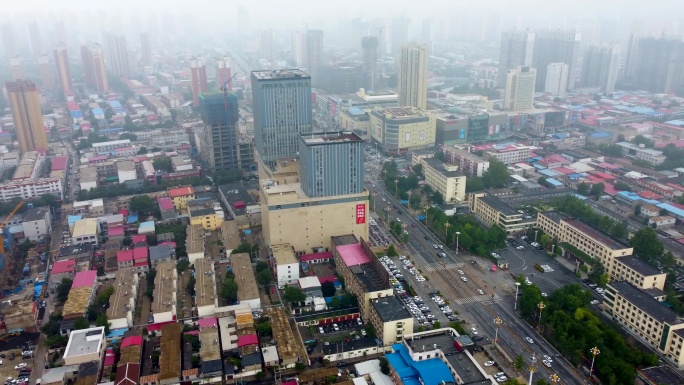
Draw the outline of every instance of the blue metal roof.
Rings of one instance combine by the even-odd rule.
[[[72,224],[81,219],[82,219],[82,216],[78,215],[69,215],[68,218],[68,224]]]
[[[108,103],[112,108],[121,108],[121,103],[119,101],[115,100],[112,100],[108,101]]]
[[[605,138],[613,136],[610,133],[606,132],[593,132],[589,135],[592,137],[597,138]]]
[[[585,196],[580,194],[575,194],[577,193],[573,194],[574,197],[581,200],[586,200],[589,199]]]
[[[540,174],[551,177],[561,175],[560,173],[551,169],[542,169],[538,171]]]
[[[93,115],[104,115],[104,111],[100,108],[93,108],[91,111]]]
[[[350,107],[348,110],[349,113],[356,116],[363,115],[367,114],[361,109],[357,107]]]
[[[672,120],[664,122],[667,124],[678,126],[684,126],[684,121],[676,119],[677,120]]]
[[[680,217],[684,217],[684,210],[667,203],[660,203],[655,205],[657,206],[657,207],[665,210],[670,214]]]
[[[447,365],[438,358],[434,358],[422,361],[414,361],[403,344],[396,344],[392,346],[394,353],[385,355],[392,367],[405,384],[416,384],[421,383],[425,385],[438,385],[444,382],[449,383],[456,383]]]
[[[561,186],[563,186],[563,183],[558,181],[558,180],[551,178],[547,178],[546,181],[547,182],[552,185],[556,187]]]
[[[82,111],[78,110],[76,111],[71,111],[70,114],[72,118],[80,118],[84,117],[84,115]]]

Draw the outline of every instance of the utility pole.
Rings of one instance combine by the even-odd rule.
[[[537,365],[536,367],[537,360],[535,354],[534,352],[529,366],[528,365],[528,369],[530,373],[528,385],[532,385],[533,374],[537,371]]]
[[[541,326],[542,318],[542,313],[544,308],[546,307],[543,302],[542,302],[538,304],[538,307],[540,311],[539,316],[537,330],[540,334],[541,332],[542,324]]]
[[[594,347],[590,349],[590,353],[592,354],[592,361],[590,369],[589,376],[591,378],[593,373],[593,369],[595,361],[596,356],[600,354],[600,349],[599,351],[598,347]]]
[[[501,318],[500,317],[496,317],[494,321],[495,321],[496,328],[495,331],[495,338],[493,342],[495,346],[497,345],[498,341],[498,333],[499,327],[502,323],[503,322]]]

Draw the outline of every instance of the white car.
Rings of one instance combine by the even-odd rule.
[[[528,343],[533,344],[534,342],[534,340],[533,339],[529,337],[525,337],[525,339]]]
[[[551,362],[553,362],[553,359],[548,355],[544,355],[543,358],[548,361]]]
[[[525,249],[524,246],[520,245],[521,246],[517,246],[516,249],[520,250],[524,250]]]
[[[477,290],[479,294],[484,295],[485,294],[483,290],[481,289],[479,289]]]
[[[458,270],[458,272],[460,275],[464,275],[464,272],[462,270]]]
[[[28,366],[27,365],[26,363],[19,363],[19,364],[15,366],[16,371],[17,370],[22,369]]]
[[[433,248],[435,249],[439,249],[439,246],[437,244],[433,244]]]
[[[599,304],[599,301],[597,300],[593,300],[590,302],[592,305],[596,305]]]
[[[541,295],[543,297],[548,297],[548,294],[544,292],[542,292]]]
[[[465,277],[461,277],[461,279],[463,282],[467,282],[467,278]]]
[[[544,360],[542,361],[545,366],[550,368],[552,363],[553,362],[546,360]]]
[[[484,366],[487,367],[493,366],[495,363],[495,361],[488,361],[484,363]]]
[[[478,335],[478,330],[477,332],[476,328],[472,327],[474,328],[471,328],[471,331],[473,335]]]
[[[442,245],[438,245],[439,249],[443,249],[445,247]]]

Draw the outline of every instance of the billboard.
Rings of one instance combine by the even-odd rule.
[[[364,224],[366,221],[366,205],[364,204],[357,204],[356,207],[356,224]]]

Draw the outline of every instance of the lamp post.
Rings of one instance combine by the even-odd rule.
[[[389,213],[391,209],[390,206],[388,206],[385,208],[386,214],[386,221],[389,226]]]
[[[410,213],[410,201],[412,193],[412,192],[410,189],[407,193],[408,197],[407,204],[407,211],[408,209]]]
[[[425,206],[424,208],[425,218],[425,223],[427,227],[428,224],[428,214],[429,206]]]
[[[455,251],[457,255],[459,251],[459,240],[460,232],[456,231],[458,232],[455,232],[456,236],[456,246]]]
[[[401,224],[403,230],[402,239],[403,241],[403,237],[406,236],[408,241],[408,232],[406,230],[407,226],[408,226],[406,222],[403,222],[402,225]]]
[[[376,204],[376,198],[378,194],[376,193],[378,192],[373,192],[373,211],[377,211]]]
[[[528,385],[532,385],[533,374],[537,371],[537,369],[536,365],[537,361],[535,353],[534,352],[530,363],[530,364],[528,368],[529,372],[530,372],[529,381]]]
[[[538,230],[535,230],[535,237],[534,241],[537,242],[537,240]]]
[[[397,177],[394,182],[395,182],[395,197],[396,195],[398,199],[398,183],[399,181]]]
[[[543,310],[545,307],[544,303],[542,302],[538,304],[538,307],[540,311],[539,316],[537,331],[540,332],[541,332],[541,328],[542,314]]]
[[[514,303],[514,311],[517,307],[517,301],[518,291],[521,284],[519,283],[521,282],[516,282],[515,285],[516,285],[516,289]]]
[[[494,345],[497,345],[498,341],[498,333],[499,327],[502,323],[502,319],[500,317],[496,317],[494,321],[496,326],[495,333]]]
[[[592,361],[590,369],[589,376],[591,379],[593,372],[593,368],[596,356],[600,354],[600,349],[599,351],[598,347],[594,347],[590,349],[590,353],[592,354]]]
[[[557,374],[553,374],[550,376],[550,380],[553,385],[558,384],[560,381],[560,379],[558,375]]]
[[[447,244],[448,240],[448,228],[451,224],[448,222],[446,222],[445,225],[445,244]]]

